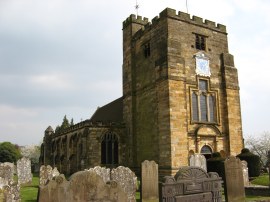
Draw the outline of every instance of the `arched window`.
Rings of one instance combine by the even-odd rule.
[[[101,163],[104,164],[118,164],[118,140],[116,135],[110,132],[106,134],[105,134],[102,139],[101,144]]]
[[[192,117],[192,121],[197,122],[208,122],[215,123],[217,122],[216,101],[216,93],[212,91],[209,90],[209,86],[208,81],[209,80],[199,79],[198,85],[198,89],[194,89],[191,91],[191,95]]]
[[[212,150],[211,147],[210,147],[206,145],[204,145],[201,149],[201,154],[212,154]]]

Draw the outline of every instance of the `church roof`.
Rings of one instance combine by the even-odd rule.
[[[98,108],[95,112],[90,119],[92,121],[111,122],[123,122],[123,98],[121,97],[101,107],[98,107]]]

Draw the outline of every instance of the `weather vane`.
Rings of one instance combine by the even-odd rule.
[[[136,4],[135,7],[137,15],[138,16],[139,5],[138,4],[137,0],[136,0]]]

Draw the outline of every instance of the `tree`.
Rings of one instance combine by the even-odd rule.
[[[0,162],[11,162],[16,163],[19,158],[21,158],[21,154],[18,146],[13,144],[9,142],[3,142],[1,143],[0,144]]]
[[[253,136],[251,137],[250,135],[245,141],[245,146],[253,153],[259,156],[263,165],[266,165],[267,161],[267,158],[268,152],[270,149],[270,134],[269,132],[265,132],[261,134],[260,135],[255,137]]]
[[[70,125],[69,121],[66,116],[66,114],[63,119],[62,125],[60,126],[61,130],[68,128]]]
[[[27,158],[30,159],[32,164],[37,164],[39,163],[40,151],[40,146],[34,145],[29,145],[31,146],[25,146],[20,148],[22,156]]]

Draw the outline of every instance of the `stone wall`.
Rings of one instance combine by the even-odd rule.
[[[124,119],[132,140],[131,144],[134,166],[138,167],[140,162],[146,159],[152,159],[160,164],[160,173],[173,174],[179,166],[188,165],[188,158],[189,152],[200,153],[202,148],[206,145],[214,152],[220,152],[225,156],[238,154],[243,147],[241,119],[238,78],[232,55],[229,54],[226,27],[211,21],[194,16],[190,18],[189,14],[181,13],[176,14],[175,10],[167,8],[149,23],[145,18],[132,16],[123,22],[123,72],[124,112]],[[215,100],[214,112],[215,122],[193,121],[191,116],[192,112],[192,101],[191,94],[194,89],[198,89],[199,79],[207,81],[208,93],[214,96]],[[209,57],[211,76],[201,76],[196,73],[196,64],[195,55],[201,52]],[[206,37],[206,50],[196,50],[195,39],[196,34]],[[146,49],[144,48],[150,46],[150,54]]]
[[[52,165],[53,167],[57,167],[60,172],[69,175],[83,169],[96,166],[101,164],[101,140],[103,135],[109,132],[114,131],[118,138],[119,143],[119,163],[125,164],[125,137],[123,134],[123,126],[120,124],[116,125],[100,123],[93,123],[89,121],[85,121],[71,127],[60,133],[55,133],[53,132],[49,134],[45,134],[44,140],[43,144],[41,148],[41,154],[40,161],[41,165]]]

